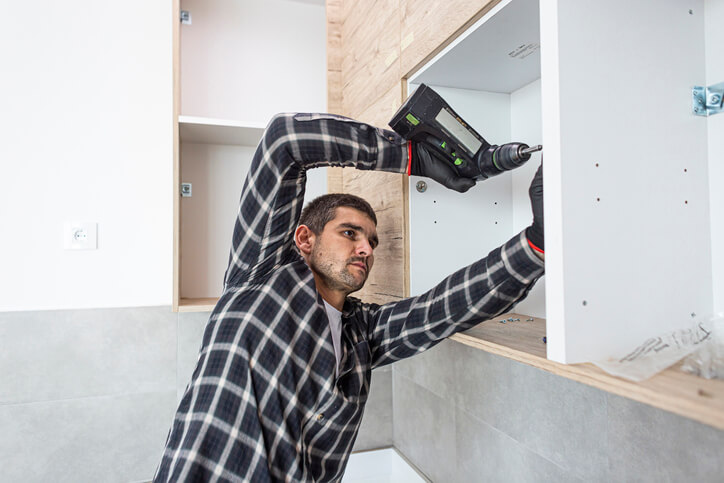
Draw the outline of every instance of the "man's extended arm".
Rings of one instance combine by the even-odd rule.
[[[225,286],[233,286],[256,280],[286,261],[292,250],[294,233],[302,208],[307,169],[325,166],[339,166],[404,173],[408,163],[406,141],[391,131],[385,131],[350,119],[328,114],[279,114],[270,122],[253,158],[243,191],[233,235],[232,247],[225,279]]]
[[[379,306],[372,304],[363,304],[360,310],[367,311],[366,318],[369,324],[368,334],[374,367],[391,363],[426,350],[452,334],[465,330],[508,310],[526,296],[536,281],[544,273],[544,262],[537,256],[529,244],[524,230],[500,247],[493,250],[484,258],[450,275],[432,289],[418,296]]]

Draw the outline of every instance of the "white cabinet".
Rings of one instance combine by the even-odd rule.
[[[515,141],[544,145],[546,248],[546,275],[543,283],[515,311],[547,317],[548,359],[570,363],[603,359],[667,331],[691,325],[693,320],[724,309],[724,200],[720,193],[724,177],[724,113],[707,118],[692,112],[692,87],[724,82],[721,26],[724,22],[724,1],[638,0],[513,0],[503,1],[408,79],[411,87],[424,82],[439,91],[458,113],[494,145]],[[418,293],[454,269],[482,256],[531,222],[526,190],[540,159],[537,155],[522,168],[483,182],[465,195],[448,192],[433,184],[420,194],[411,178],[410,195],[412,294]],[[431,269],[430,260],[442,260]]]
[[[325,10],[323,4],[286,0],[181,0],[175,9],[188,12],[191,22],[179,25],[175,38],[175,75],[178,80],[175,96],[175,115],[178,126],[174,183],[176,200],[174,218],[175,247],[174,254],[174,310],[188,311],[211,310],[221,293],[241,191],[254,152],[268,121],[277,112],[326,111],[326,49]],[[307,198],[326,193],[326,170],[313,170],[308,175]],[[191,184],[191,196],[182,196],[181,183]]]

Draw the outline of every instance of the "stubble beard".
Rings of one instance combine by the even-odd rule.
[[[362,261],[365,263],[363,258],[351,258],[345,261],[344,266],[338,270],[335,266],[335,262],[324,255],[320,246],[314,246],[310,259],[310,266],[321,278],[330,289],[341,291],[347,294],[360,290],[364,285],[368,275],[367,270],[363,278],[360,282],[349,270],[350,263],[358,261]]]

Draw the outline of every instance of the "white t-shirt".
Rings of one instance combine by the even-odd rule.
[[[331,330],[336,361],[336,374],[339,375],[339,366],[341,359],[341,317],[342,313],[325,301],[324,302]]]

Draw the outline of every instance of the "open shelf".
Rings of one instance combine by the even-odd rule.
[[[248,122],[189,116],[178,116],[181,143],[214,144],[248,146],[256,146],[261,139],[265,126],[260,123],[252,123]]]
[[[218,301],[218,297],[214,298],[181,298],[179,303],[178,310],[180,312],[208,312],[212,311]]]
[[[478,349],[524,363],[566,378],[624,397],[724,430],[724,380],[709,380],[681,371],[679,363],[642,382],[634,382],[610,375],[591,363],[565,364],[546,359],[546,344],[541,341],[546,332],[546,321],[535,317],[533,322],[526,322],[530,317],[518,314],[504,314],[462,333],[454,334],[451,339]],[[503,324],[498,321],[509,318],[521,320]]]

